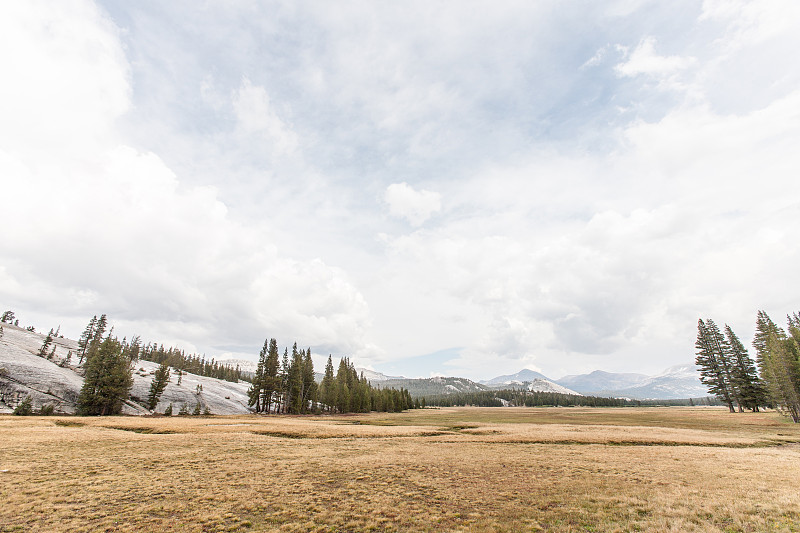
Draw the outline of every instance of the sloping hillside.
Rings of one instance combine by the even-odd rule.
[[[580,395],[582,394],[546,379],[534,379],[533,381],[524,384],[526,390],[533,392],[547,392],[561,394],[582,396]]]
[[[538,372],[528,369],[524,369],[514,374],[498,376],[489,380],[481,380],[479,383],[495,388],[507,388],[521,385],[527,382],[532,382],[538,379],[552,381],[546,376]]]
[[[600,391],[619,390],[639,386],[649,379],[647,375],[635,373],[614,373],[597,370],[588,374],[576,375],[568,375],[556,380],[558,384],[583,393],[591,393]]]
[[[373,386],[386,389],[391,388],[399,389],[404,388],[414,397],[431,396],[463,392],[473,392],[487,390],[489,388],[465,378],[447,377],[437,377],[432,378],[414,379],[389,379],[373,383]]]
[[[700,382],[698,369],[694,364],[672,366],[659,375],[650,377],[636,386],[618,390],[604,391],[606,395],[612,395],[616,397],[626,397],[640,399],[647,399],[698,398],[708,396],[707,388]]]
[[[30,394],[35,410],[44,405],[52,405],[57,413],[75,413],[77,399],[83,383],[83,370],[76,357],[77,342],[70,339],[60,338],[54,339],[56,350],[51,360],[37,355],[46,336],[3,323],[3,336],[0,340],[0,413],[9,413],[26,397]],[[247,406],[247,391],[249,384],[245,382],[234,383],[184,372],[179,386],[178,378],[173,369],[170,380],[155,411],[162,413],[171,402],[175,415],[184,403],[190,411],[197,404],[215,414],[242,414],[250,412]],[[134,382],[130,392],[131,398],[123,407],[123,414],[149,414],[144,406],[157,364],[147,361],[138,361],[135,365],[133,375]]]

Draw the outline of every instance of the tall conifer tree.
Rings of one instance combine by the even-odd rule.
[[[150,388],[148,396],[148,409],[155,410],[160,398],[168,383],[170,378],[170,368],[166,363],[162,363],[155,372]]]
[[[121,343],[109,335],[96,349],[88,351],[85,367],[84,383],[78,398],[78,413],[85,415],[111,415],[120,413],[123,401],[128,398],[128,393],[133,383],[130,361],[123,354]]]
[[[759,311],[757,318],[756,335],[753,343],[756,349],[759,369],[770,398],[776,407],[787,413],[795,423],[800,423],[800,329],[793,326],[794,316],[789,319],[789,336],[771,320],[764,311]]]
[[[701,382],[708,387],[709,393],[714,394],[729,407],[730,412],[735,412],[733,404],[734,400],[731,388],[731,380],[730,373],[723,361],[725,355],[722,347],[724,339],[711,319],[704,323],[702,319],[698,319],[698,334],[696,344],[697,351],[696,364],[700,368]]]
[[[303,359],[302,368],[303,394],[302,412],[308,412],[317,400],[317,392],[318,388],[315,379],[315,375],[310,347],[305,350]]]
[[[331,411],[335,408],[336,395],[335,380],[331,354],[329,357],[327,361],[323,378],[320,387],[320,400],[325,406],[326,410]]]
[[[730,327],[726,324],[724,329],[728,347],[730,351],[730,357],[733,367],[733,383],[744,406],[756,412],[762,406],[766,404],[766,392],[760,380],[754,363],[744,346]]]
[[[261,403],[267,413],[271,412],[272,408],[273,396],[279,387],[279,380],[278,376],[279,368],[279,353],[276,339],[272,338],[269,342],[267,356],[265,361],[264,378],[262,389],[262,398]]]

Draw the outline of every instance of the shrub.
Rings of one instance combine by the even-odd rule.
[[[33,414],[32,399],[29,394],[19,405],[14,409],[13,414],[19,416],[28,416]]]

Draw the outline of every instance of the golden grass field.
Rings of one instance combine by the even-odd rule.
[[[334,417],[265,417],[261,416],[165,418],[0,417],[0,531],[679,531],[800,531],[800,429],[776,413],[730,414],[723,408],[457,408]]]

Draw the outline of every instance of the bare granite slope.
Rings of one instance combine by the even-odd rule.
[[[77,360],[77,342],[71,339],[59,338],[54,339],[55,355],[50,359],[36,355],[44,341],[45,335],[28,331],[8,324],[3,324],[3,336],[0,340],[0,413],[10,413],[26,396],[31,395],[34,409],[39,409],[45,405],[52,405],[57,413],[75,413],[78,395],[83,384],[82,367]],[[207,408],[212,414],[242,414],[250,412],[247,406],[247,382],[234,383],[184,372],[179,386],[177,373],[172,368],[170,382],[164,391],[155,411],[162,413],[170,403],[176,415],[184,403],[191,412],[198,403],[203,411]],[[150,414],[144,406],[157,364],[147,361],[137,361],[134,367],[133,378],[134,382],[130,392],[131,398],[123,407],[123,414]]]

